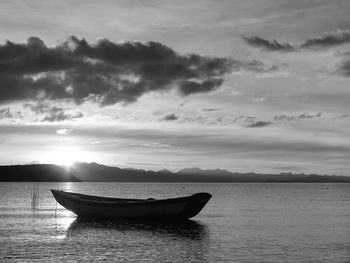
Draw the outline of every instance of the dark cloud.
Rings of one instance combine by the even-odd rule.
[[[254,121],[256,122],[247,123],[245,126],[249,128],[254,128],[265,127],[273,124],[271,123],[273,122],[267,121]]]
[[[46,115],[40,120],[43,122],[57,122],[71,120],[75,120],[84,116],[83,113],[79,112],[68,112],[64,109],[59,107],[54,106],[50,106],[49,104],[41,102],[39,102],[35,104],[30,104],[28,103],[24,105],[27,109],[28,108],[32,111],[37,115]]]
[[[169,121],[173,121],[178,119],[178,118],[175,114],[174,112],[173,114],[169,114],[163,117],[162,120]]]
[[[288,52],[295,51],[295,47],[292,45],[288,43],[282,43],[275,41],[277,40],[271,40],[273,41],[268,40],[255,36],[250,37],[242,36],[243,40],[248,44],[254,47],[257,47],[262,49],[266,51],[273,51]]]
[[[211,91],[222,85],[223,81],[223,79],[209,79],[211,80],[206,80],[202,82],[194,81],[185,81],[181,83],[179,87],[179,91],[184,95],[186,96],[190,94],[196,93],[207,92]]]
[[[272,70],[259,61],[243,62],[228,58],[223,58],[200,56],[195,54],[181,55],[161,43],[153,42],[146,43],[134,42],[115,43],[103,38],[93,45],[72,35],[66,42],[50,48],[40,39],[36,37],[29,38],[27,43],[19,44],[8,41],[0,47],[0,103],[17,100],[51,100],[64,99],[74,101],[77,105],[88,100],[95,102],[102,106],[110,105],[118,102],[129,103],[136,101],[139,97],[148,92],[176,89],[182,94],[186,96],[194,93],[209,92],[221,86],[223,82],[224,75],[232,71],[244,70],[261,72]]]
[[[330,32],[325,33],[320,37],[313,38],[307,39],[305,41],[301,46],[301,48],[312,48],[316,47],[318,48],[334,46],[343,44],[348,43],[350,43],[350,30],[344,30],[338,29],[338,30]]]
[[[308,114],[304,113],[302,114],[293,116],[289,115],[282,114],[280,115],[276,115],[273,119],[273,120],[278,121],[293,121],[297,120],[308,119],[317,118],[322,116],[322,114],[323,113],[319,112],[315,114]]]
[[[345,30],[338,29],[338,30],[325,33],[319,37],[311,38],[305,40],[300,46],[296,46],[292,44],[288,43],[282,43],[275,40],[270,41],[256,36],[246,37],[247,36],[242,36],[243,39],[247,44],[251,46],[260,48],[266,51],[271,51],[288,52],[297,51],[301,49],[305,49],[324,48],[335,46],[343,44],[350,43],[350,30],[347,29]]]

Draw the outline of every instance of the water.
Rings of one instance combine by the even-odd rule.
[[[114,262],[273,262],[350,262],[350,184],[176,184],[154,183],[0,183],[0,262],[7,262]],[[150,197],[161,198],[182,196],[202,191],[210,192],[214,196],[201,213],[187,223],[170,224],[146,223],[86,223],[76,222],[75,215],[56,204],[49,190],[52,188],[80,192],[90,194],[137,198],[146,198]],[[33,191],[37,193],[37,200],[32,198]]]

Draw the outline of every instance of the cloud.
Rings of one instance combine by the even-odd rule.
[[[210,57],[193,54],[181,55],[167,46],[157,42],[131,42],[115,43],[107,39],[102,39],[92,44],[83,39],[73,36],[61,44],[49,48],[40,38],[32,37],[25,43],[15,43],[8,41],[0,47],[0,85],[2,89],[0,96],[0,103],[22,100],[59,100],[64,99],[80,104],[86,101],[91,101],[103,106],[119,103],[129,103],[134,102],[145,93],[175,89],[185,96],[195,93],[209,92],[221,86],[225,75],[230,72],[244,70],[252,72],[262,72],[272,70],[259,61],[253,61],[243,62],[229,58]]]
[[[262,102],[267,100],[268,99],[264,96],[259,94],[255,94],[252,96],[252,100],[255,102]]]
[[[336,68],[335,73],[346,77],[350,77],[350,52],[340,52],[336,55],[339,57],[340,57],[340,61],[336,66]]]
[[[345,113],[343,114],[334,116],[333,119],[345,119],[350,117],[350,114]]]
[[[37,102],[39,103],[33,104],[28,103],[24,104],[24,107],[28,108],[36,114],[39,115],[46,115],[40,120],[43,122],[57,122],[71,120],[75,120],[84,116],[83,113],[79,112],[68,112],[64,109],[56,106],[50,106],[49,104],[41,102]]]
[[[304,43],[299,47],[304,48],[312,48],[316,47],[320,48],[325,47],[329,47],[343,44],[348,43],[350,43],[350,30],[346,29],[346,30],[339,29],[334,31],[324,33],[321,37],[306,39]]]
[[[42,114],[47,112],[51,110],[49,109],[51,108],[49,104],[41,102],[39,102],[35,104],[27,103],[23,105],[25,106],[23,107],[28,108],[36,114]]]
[[[250,128],[254,128],[265,127],[273,124],[271,123],[273,122],[267,121],[256,121],[254,122],[248,123],[247,122],[246,127]]]
[[[210,79],[212,80],[207,80],[202,82],[194,81],[185,81],[181,83],[179,87],[179,91],[184,95],[186,96],[190,94],[202,92],[208,92],[213,90],[217,87],[221,86],[222,82],[223,84],[223,79]]]
[[[288,43],[281,43],[275,40],[269,41],[271,40],[268,40],[255,36],[250,37],[242,36],[243,40],[248,44],[251,46],[260,48],[266,51],[273,51],[288,52],[295,51],[295,47],[292,45]]]
[[[223,109],[218,108],[203,108],[202,111],[206,112],[219,111]]]
[[[42,120],[44,122],[57,122],[69,120],[75,120],[79,118],[83,117],[83,113],[79,112],[73,113],[68,113],[62,108],[56,107],[52,107],[48,113]]]
[[[13,116],[10,111],[10,108],[3,108],[5,109],[0,109],[0,119],[12,118]]]
[[[274,65],[270,67],[266,67],[264,63],[258,60],[253,60],[242,64],[240,67],[242,68],[240,71],[244,70],[249,72],[262,73],[267,73],[277,71],[279,70],[279,67],[275,65]],[[237,71],[239,71],[238,69]]]
[[[268,121],[261,121],[256,118],[257,117],[247,116],[240,116],[236,118],[235,117],[234,122],[239,124],[244,127],[251,128],[259,128],[268,126],[273,124],[272,122]]]
[[[308,119],[317,118],[322,116],[322,114],[323,113],[319,112],[315,114],[308,114],[304,113],[299,115],[291,116],[292,115],[287,115],[283,114],[274,116],[273,120],[278,121],[293,121],[297,120]]]
[[[296,117],[294,116],[290,116],[283,114],[279,115],[274,116],[273,120],[278,121],[292,121],[296,119]]]
[[[338,30],[327,32],[323,34],[319,37],[310,38],[305,40],[303,43],[298,46],[286,42],[282,43],[276,40],[269,40],[255,36],[248,37],[242,36],[243,40],[249,45],[255,47],[260,48],[266,51],[270,51],[289,52],[298,51],[303,49],[326,48],[343,44],[350,43],[350,30],[346,29],[345,30],[339,29]]]
[[[313,118],[320,117],[323,115],[321,114],[323,113],[319,112],[315,114],[301,114],[297,116],[297,118],[302,119],[308,119]]]
[[[150,143],[140,143],[138,144],[134,143],[129,145],[132,146],[139,146],[151,148],[167,148],[174,147],[173,145],[160,143],[156,142],[152,142]]]
[[[173,114],[169,114],[163,117],[162,120],[169,121],[173,121],[178,119],[178,118],[175,114],[174,112]]]
[[[23,117],[22,112],[20,111],[14,112],[16,113],[11,112],[10,108],[9,107],[1,109],[0,110],[0,119],[12,119],[13,122],[13,119],[22,119]]]
[[[72,129],[60,129],[56,131],[57,134],[62,135],[69,135],[72,131]]]

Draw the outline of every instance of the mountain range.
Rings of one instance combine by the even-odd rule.
[[[344,183],[350,183],[350,177],[337,175],[328,175],[306,174],[301,173],[297,174],[289,173],[269,174],[247,173],[236,173],[221,169],[203,170],[199,168],[187,168],[174,172],[164,169],[159,171],[145,170],[129,168],[122,168],[107,166],[96,163],[88,163],[80,162],[68,167],[60,166],[52,164],[36,164],[24,165],[0,166],[0,181],[5,182],[15,181],[20,182],[115,182],[241,182],[262,183],[266,182],[283,183],[325,182]]]

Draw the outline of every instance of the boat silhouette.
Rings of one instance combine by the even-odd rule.
[[[175,198],[163,199],[158,200],[153,198],[145,199],[133,199],[117,198],[97,196],[68,192],[57,190],[51,190],[52,193],[57,202],[67,209],[73,212],[81,219],[106,220],[155,220],[160,221],[183,220],[191,218],[195,216],[200,212],[210,199],[211,195],[208,193],[198,193],[188,196]]]

